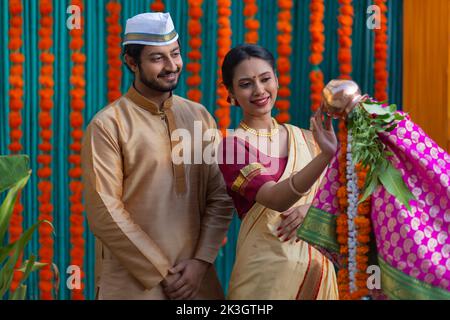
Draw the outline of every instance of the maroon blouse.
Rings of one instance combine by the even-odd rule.
[[[240,219],[243,219],[245,215],[255,203],[255,198],[258,191],[261,186],[270,181],[278,182],[284,171],[287,163],[288,157],[281,158],[268,156],[246,141],[237,137],[228,137],[223,140],[218,153],[223,157],[219,159],[219,166],[227,186],[227,191],[232,198]]]

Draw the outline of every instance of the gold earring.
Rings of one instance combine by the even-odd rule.
[[[232,105],[236,105],[236,100],[233,98],[229,99],[231,100],[231,103]]]

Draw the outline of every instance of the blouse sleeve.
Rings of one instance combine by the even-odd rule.
[[[249,150],[249,146],[239,138],[233,137],[223,139],[219,152],[222,156],[219,162],[219,166],[229,191],[240,195],[250,202],[254,202],[258,191],[264,184],[270,181],[275,181],[274,177],[270,174],[266,174],[267,171],[265,166],[259,162],[255,152]]]

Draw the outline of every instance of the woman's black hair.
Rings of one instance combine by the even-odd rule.
[[[275,61],[274,57],[271,52],[264,48],[258,45],[252,44],[242,44],[230,50],[226,55],[222,64],[222,75],[223,83],[227,89],[231,89],[236,66],[240,64],[243,60],[252,58],[252,57],[261,59],[267,62],[272,68],[275,74]]]
[[[146,45],[138,44],[125,44],[124,47],[123,51],[122,56],[125,56],[125,54],[129,55],[135,62],[138,66],[140,65],[141,61],[141,54],[145,46]],[[126,66],[130,72],[134,73],[128,65],[129,64],[125,63]]]

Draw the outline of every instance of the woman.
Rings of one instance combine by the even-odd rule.
[[[242,107],[243,119],[238,129],[234,133],[223,140],[220,152],[223,156],[219,165],[242,222],[237,247],[236,260],[231,277],[228,299],[338,299],[335,271],[332,263],[316,249],[296,237],[296,232],[302,221],[316,192],[319,179],[337,150],[337,140],[329,117],[323,124],[321,111],[311,118],[312,133],[290,125],[280,125],[270,116],[277,96],[278,83],[273,55],[261,46],[246,44],[232,49],[225,58],[222,67],[223,82],[228,91],[231,104]]]

